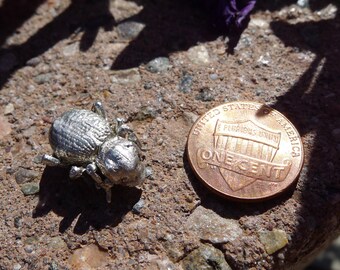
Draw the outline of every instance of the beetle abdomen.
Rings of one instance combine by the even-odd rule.
[[[64,162],[69,163],[75,162],[82,163],[93,161],[100,145],[106,140],[106,138],[113,135],[113,133],[107,121],[99,115],[91,111],[85,110],[72,110],[65,113],[60,117],[55,120],[50,130],[50,143],[54,151],[54,154]]]

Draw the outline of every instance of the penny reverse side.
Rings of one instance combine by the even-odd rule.
[[[265,105],[254,102],[231,102],[215,107],[200,117],[193,126],[188,137],[187,148],[188,158],[191,166],[198,178],[204,182],[208,187],[219,194],[232,199],[251,201],[261,200],[275,196],[283,192],[296,181],[302,168],[304,153],[300,135],[291,122],[279,112]]]

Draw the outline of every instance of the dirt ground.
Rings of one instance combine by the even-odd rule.
[[[247,28],[239,38],[232,30],[229,37],[215,27],[210,12],[190,1],[114,0],[89,1],[33,0],[1,0],[0,5],[0,207],[0,269],[230,269],[301,269],[340,233],[340,50],[340,36],[339,1],[309,1],[309,8],[294,1],[259,1]],[[305,163],[296,187],[279,197],[265,202],[250,204],[233,202],[217,197],[205,188],[194,176],[185,157],[185,145],[190,128],[198,116],[222,102],[247,100],[265,103],[280,111],[296,126],[302,137],[305,153]],[[135,188],[114,187],[112,204],[106,204],[104,190],[97,190],[89,177],[70,181],[67,168],[47,168],[39,163],[39,155],[52,153],[48,140],[48,131],[54,118],[72,108],[90,109],[95,100],[102,100],[112,124],[115,117],[124,118],[137,134],[141,142],[149,175],[141,187]],[[158,57],[165,57],[158,60],[159,66],[148,62]],[[267,244],[275,249],[270,253]]]

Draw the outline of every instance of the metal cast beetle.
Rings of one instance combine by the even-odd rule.
[[[133,131],[120,119],[116,119],[115,129],[111,129],[110,125],[107,120],[104,108],[100,102],[95,102],[91,111],[87,110],[75,109],[66,112],[54,121],[50,129],[49,136],[49,142],[54,152],[52,156],[46,154],[42,156],[42,163],[48,166],[71,166],[69,177],[73,179],[80,177],[85,172],[94,180],[98,188],[103,188],[106,193],[106,198],[109,203],[111,200],[111,189],[113,185],[135,186],[143,182],[145,175],[145,168],[141,159],[141,153],[139,141]]]

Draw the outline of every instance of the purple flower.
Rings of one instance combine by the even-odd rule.
[[[256,0],[246,0],[242,1],[238,0],[238,4],[237,5],[236,0],[220,0],[220,8],[222,9],[225,22],[226,26],[230,26],[234,22],[238,28],[242,28],[242,23],[247,16],[249,16],[250,13],[253,9],[256,3]]]

